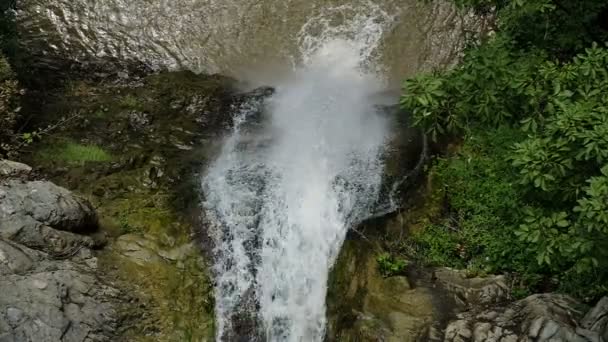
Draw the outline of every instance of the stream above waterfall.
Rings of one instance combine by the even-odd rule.
[[[390,27],[385,27],[376,55],[392,87],[397,86],[404,77],[421,70],[452,64],[472,31],[477,31],[478,18],[459,13],[447,2],[436,1],[430,4],[415,0],[390,0],[370,1],[322,0],[307,1],[289,0],[241,0],[235,1],[201,0],[108,0],[103,2],[82,0],[26,0],[18,2],[23,40],[43,61],[53,54],[84,61],[96,58],[110,58],[121,61],[138,60],[153,66],[230,75],[240,79],[252,79],[272,84],[276,74],[302,63],[300,34],[305,26],[309,36],[318,38],[323,32],[323,26],[341,27],[357,16],[366,15],[382,20],[388,19],[373,13],[378,10],[388,13],[393,20]],[[312,18],[322,19],[310,24]]]

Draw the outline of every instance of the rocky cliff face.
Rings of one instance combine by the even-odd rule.
[[[0,341],[210,341],[214,339],[213,299],[209,268],[204,257],[207,245],[197,237],[201,231],[198,205],[200,201],[196,176],[221,144],[221,134],[232,125],[232,113],[245,103],[252,105],[272,91],[268,88],[243,94],[235,91],[235,81],[225,77],[196,75],[189,72],[153,74],[145,77],[110,76],[102,82],[82,74],[55,89],[32,89],[25,100],[24,113],[38,113],[33,119],[38,126],[54,126],[43,139],[30,146],[21,158],[32,166],[4,160],[0,164]]]
[[[595,307],[590,310],[586,306],[567,296],[556,294],[538,294],[506,305],[489,307],[484,309],[479,307],[457,315],[456,319],[450,322],[445,331],[445,337],[443,341],[465,342],[498,341],[550,341],[595,342],[606,341],[608,337],[607,310],[608,296],[601,300]]]

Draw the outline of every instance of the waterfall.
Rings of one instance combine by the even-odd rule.
[[[382,90],[384,85],[376,61],[383,32],[391,25],[393,18],[371,2],[357,8],[343,6],[328,8],[310,17],[297,36],[301,51],[294,59],[294,70],[276,85],[276,93],[266,101],[261,119],[251,123],[252,108],[245,106],[237,112],[232,134],[225,141],[222,151],[203,177],[204,215],[211,225],[209,232],[215,242],[214,263],[217,327],[217,340],[226,340],[248,320],[254,327],[248,333],[268,341],[322,341],[325,333],[325,302],[328,273],[338,254],[348,228],[370,215],[378,198],[382,178],[383,166],[380,156],[387,137],[387,122],[375,111],[372,95]]]

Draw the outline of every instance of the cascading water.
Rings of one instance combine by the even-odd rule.
[[[392,24],[392,17],[370,2],[365,9],[344,6],[331,8],[311,18],[301,30],[298,39],[302,50],[292,73],[276,86],[276,93],[266,104],[262,121],[254,124],[248,124],[250,108],[242,108],[237,115],[233,133],[227,140],[219,156],[202,180],[205,216],[212,225],[209,231],[215,242],[217,340],[234,340],[241,334],[248,334],[248,340],[289,341],[322,341],[325,333],[325,302],[328,273],[339,251],[348,229],[372,213],[379,194],[383,168],[380,156],[387,137],[387,124],[376,112],[372,96],[383,89],[383,81],[375,71],[374,60],[383,32]],[[253,326],[240,333],[245,323]]]
[[[210,223],[209,234],[214,238],[214,266],[218,340],[318,341],[323,339],[325,328],[325,302],[327,277],[348,229],[370,215],[376,208],[384,164],[380,157],[388,133],[385,120],[375,112],[373,94],[385,89],[385,81],[395,90],[404,78],[422,70],[453,64],[472,31],[477,32],[480,26],[477,17],[457,12],[451,1],[385,0],[85,0],[21,0],[17,7],[20,43],[38,58],[39,67],[54,69],[67,59],[95,65],[137,61],[152,67],[231,75],[238,79],[257,79],[276,86],[278,92],[266,103],[263,115],[257,115],[258,102],[242,107],[236,115],[233,133],[227,138],[217,159],[208,169],[202,181],[205,220]],[[274,77],[285,68],[293,68],[287,77]]]

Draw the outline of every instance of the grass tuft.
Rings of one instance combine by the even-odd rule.
[[[112,160],[112,156],[102,148],[96,145],[90,144],[86,145],[74,143],[68,143],[60,147],[51,148],[40,152],[40,157],[47,160],[60,161],[70,163],[99,162],[107,162]]]

